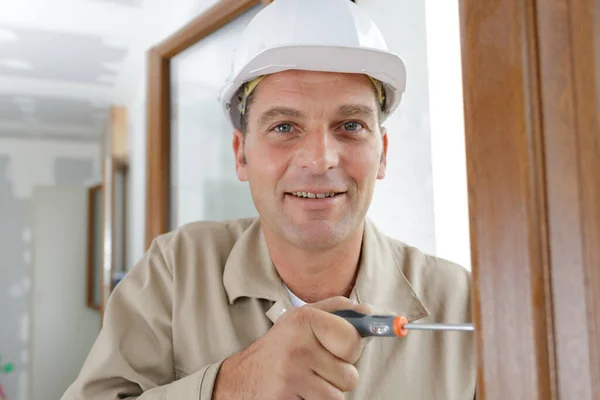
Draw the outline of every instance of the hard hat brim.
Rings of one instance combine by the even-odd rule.
[[[248,62],[244,66],[224,87],[219,95],[219,99],[226,114],[227,119],[234,129],[239,129],[240,116],[237,108],[238,104],[236,93],[243,84],[258,76],[280,72],[287,70],[300,70],[329,72],[365,74],[383,82],[386,94],[386,114],[391,114],[398,106],[406,86],[406,66],[400,57],[392,53],[376,49],[364,48],[308,45],[287,46],[273,47],[260,52]]]

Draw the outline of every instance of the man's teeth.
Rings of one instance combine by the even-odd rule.
[[[314,194],[316,193],[304,192],[293,192],[292,194],[297,197],[306,198],[316,198],[323,199],[321,198],[331,197],[336,195],[336,192],[322,193]]]

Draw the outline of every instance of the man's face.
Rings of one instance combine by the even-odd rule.
[[[327,248],[342,242],[352,234],[359,232],[371,201],[376,180],[385,177],[387,135],[381,130],[374,87],[367,77],[362,75],[299,71],[286,71],[268,76],[258,85],[252,95],[253,100],[248,110],[248,123],[245,137],[239,130],[235,132],[233,146],[236,158],[236,174],[241,181],[248,181],[253,199],[266,232],[302,248]]]

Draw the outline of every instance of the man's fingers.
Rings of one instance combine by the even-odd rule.
[[[362,352],[362,343],[360,335],[354,327],[347,321],[326,311],[316,309],[305,313],[307,321],[315,337],[325,349],[335,356],[348,363],[353,364],[357,361]]]
[[[343,392],[349,392],[353,391],[358,383],[359,374],[357,369],[353,365],[343,361],[336,357],[322,347],[319,351],[315,352],[314,357],[315,357],[312,368],[315,373],[330,383]]]
[[[349,309],[366,314],[374,314],[374,308],[369,304],[363,303],[359,304],[345,297],[338,296],[304,306],[305,307],[313,308],[331,314],[326,317],[322,315],[316,317],[320,322],[309,321],[316,337],[326,349],[337,357],[353,365],[361,355],[363,342],[356,330],[350,323],[330,313],[336,311]],[[312,312],[309,319],[313,318]],[[333,315],[334,319],[330,319]]]
[[[302,382],[299,397],[302,399],[316,399],[339,400],[344,400],[345,398],[344,393],[330,383],[313,373],[306,375],[306,379]]]

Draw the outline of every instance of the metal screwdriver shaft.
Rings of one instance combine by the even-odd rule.
[[[433,324],[419,323],[408,323],[404,324],[404,328],[408,330],[423,330],[446,331],[474,331],[474,327],[473,324],[445,324],[437,323]]]

